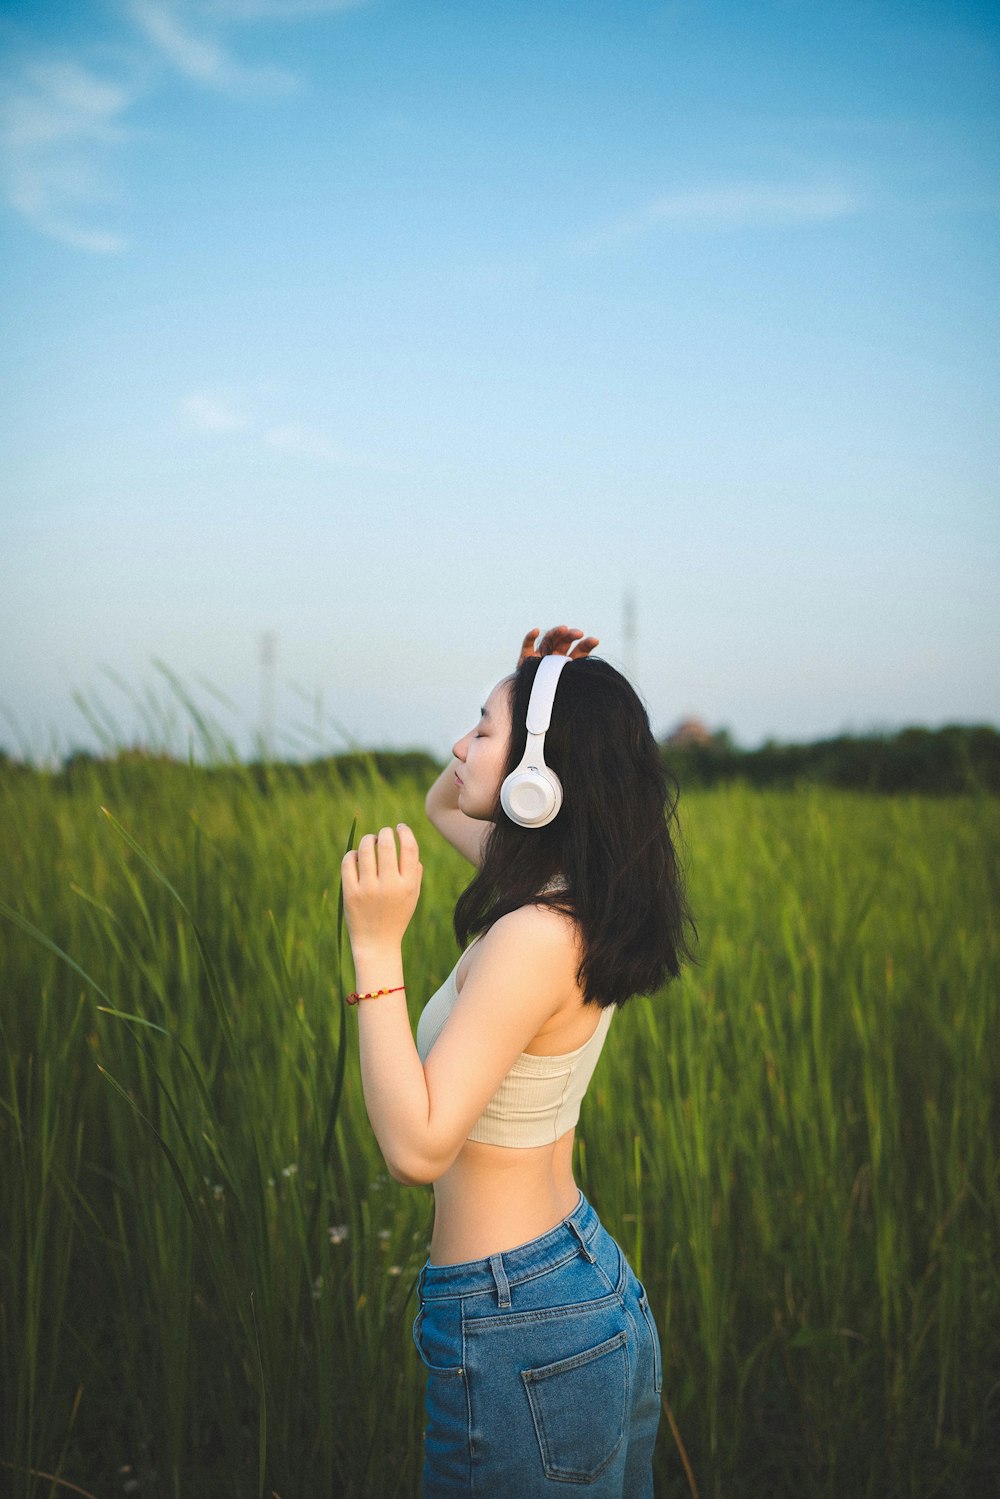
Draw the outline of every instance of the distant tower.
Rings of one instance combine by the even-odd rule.
[[[277,637],[274,631],[264,631],[260,638],[259,657],[261,672],[260,683],[261,739],[264,758],[271,758],[273,751],[274,721],[274,671]]]
[[[627,588],[623,599],[623,662],[626,675],[635,686],[637,680],[638,667],[637,658],[637,642],[635,598],[631,588]]]

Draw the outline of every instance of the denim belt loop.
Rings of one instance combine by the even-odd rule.
[[[502,1253],[495,1253],[489,1257],[489,1262],[495,1280],[499,1307],[509,1307],[511,1303],[509,1286],[502,1260]]]
[[[567,1225],[579,1241],[581,1252],[591,1264],[595,1264],[595,1258],[591,1253],[583,1237],[582,1232],[571,1216],[565,1220]]]

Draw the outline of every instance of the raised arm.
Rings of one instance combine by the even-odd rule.
[[[458,787],[456,776],[459,763],[453,756],[447,767],[430,787],[425,800],[425,810],[430,821],[452,846],[476,867],[480,867],[484,842],[493,824],[469,817],[458,808]]]
[[[461,763],[453,757],[426,794],[425,807],[428,818],[449,843],[477,868],[481,866],[484,844],[493,823],[468,816],[459,809],[457,775]],[[532,629],[524,636],[517,662],[518,668],[528,657],[552,654],[565,654],[578,658],[588,655],[599,642],[596,637],[584,636],[581,630],[560,626],[549,629],[539,641],[539,629]]]
[[[362,1085],[367,1113],[391,1175],[407,1186],[432,1183],[447,1170],[518,1055],[566,997],[567,976],[579,962],[574,937],[564,917],[537,907],[525,907],[501,917],[483,937],[478,960],[424,1065],[415,1046],[408,1015],[401,943],[419,896],[422,874],[418,845],[410,828],[399,824],[399,856],[391,827],[363,835],[357,850],[345,855],[341,864],[345,914],[351,945],[358,993],[349,997],[357,1006]]]

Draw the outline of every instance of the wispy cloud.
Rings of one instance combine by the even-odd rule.
[[[285,425],[268,428],[263,434],[264,440],[269,446],[295,456],[338,465],[351,463],[351,456],[347,450],[318,433],[300,425]]]
[[[83,46],[74,54],[27,50],[20,58],[9,57],[0,78],[0,180],[8,206],[39,233],[93,254],[117,254],[131,247],[128,237],[106,223],[108,205],[121,200],[110,168],[117,150],[142,139],[143,132],[125,118],[161,86],[170,71],[198,86],[233,96],[266,99],[290,94],[303,87],[303,79],[287,69],[244,64],[232,50],[227,32],[244,23],[288,22],[357,8],[368,0],[114,0],[113,11],[126,26],[125,44]]]
[[[184,395],[177,405],[183,424],[190,430],[211,436],[227,435],[239,432],[252,441],[295,458],[328,466],[394,474],[407,472],[407,466],[397,461],[353,450],[313,427],[295,422],[279,422],[249,415],[246,403],[226,392],[200,390]]]
[[[669,221],[682,224],[708,224],[723,227],[741,227],[747,224],[768,223],[787,224],[840,218],[857,211],[859,205],[855,196],[838,188],[799,187],[776,184],[742,183],[737,185],[669,195],[654,200],[647,206],[646,215],[651,222]]]
[[[248,416],[228,397],[209,392],[193,392],[180,400],[180,413],[187,424],[200,432],[221,433],[242,430],[248,426]]]
[[[8,203],[30,224],[43,233],[81,249],[102,254],[115,253],[127,248],[128,240],[120,233],[86,223],[90,211],[116,197],[103,165],[110,152],[132,138],[121,118],[136,99],[136,86],[106,78],[75,60],[50,60],[28,63],[19,77],[0,84],[0,160]]]
[[[746,180],[720,183],[660,195],[624,215],[559,242],[547,256],[504,262],[482,262],[459,273],[467,284],[486,291],[504,291],[535,283],[548,271],[552,271],[568,257],[593,256],[614,252],[663,230],[725,234],[750,228],[781,227],[832,222],[862,211],[866,202],[857,194],[837,184],[804,185]]]
[[[836,185],[794,185],[781,183],[741,181],[670,193],[650,200],[635,212],[578,237],[571,248],[584,254],[620,247],[664,225],[677,229],[727,232],[756,227],[784,227],[837,220],[858,212],[863,205],[855,193]]]
[[[204,24],[208,12],[205,5],[180,4],[173,0],[127,0],[127,13],[148,42],[154,47],[168,64],[195,82],[228,93],[243,95],[287,94],[297,91],[302,85],[298,76],[284,69],[250,67],[240,62],[224,44],[220,37],[206,32]]]
[[[240,21],[269,20],[290,20],[355,9],[366,4],[369,0],[201,0],[197,7],[207,16]]]

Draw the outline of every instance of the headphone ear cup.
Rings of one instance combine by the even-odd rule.
[[[545,765],[528,767],[521,765],[506,778],[501,787],[500,797],[502,809],[511,821],[520,826],[534,828],[546,825],[554,819],[561,807],[563,797],[561,783],[553,771]]]

